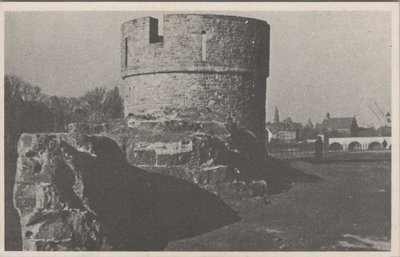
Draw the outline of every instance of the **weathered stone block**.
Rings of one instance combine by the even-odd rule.
[[[187,152],[183,153],[167,154],[158,154],[157,157],[157,165],[164,166],[169,166],[184,165],[189,164],[192,154]]]
[[[226,136],[228,133],[223,122],[218,122],[214,121],[216,122],[203,122],[199,123],[201,127],[201,131],[208,134],[218,136]]]
[[[155,165],[156,163],[156,152],[153,150],[134,150],[128,153],[128,162],[132,164],[133,165]]]
[[[38,133],[36,134],[22,134],[18,142],[17,147],[18,156],[23,157],[27,154],[31,153],[31,155],[45,153],[47,149],[51,149],[50,154],[52,153],[57,144],[62,140],[72,145],[78,149],[82,149],[83,150],[87,147],[81,138],[82,138],[80,134],[55,133]]]
[[[83,197],[83,185],[69,157],[60,146],[61,141],[68,142],[74,151],[87,149],[80,136],[75,134],[23,134],[18,143],[18,151],[19,155],[17,165],[14,188],[14,207],[19,211],[23,241],[23,250],[35,251],[40,250],[99,250],[103,248],[111,249],[105,238],[97,233],[97,238],[88,236],[103,226],[100,222],[96,228],[90,223],[95,219],[96,215],[90,212],[90,208],[86,210],[87,202]],[[97,244],[97,246],[90,246],[90,244]]]
[[[15,179],[17,183],[31,182],[32,183],[47,182],[51,182],[52,172],[54,169],[54,164],[49,162],[48,156],[38,156],[27,158],[29,157],[18,157],[17,162],[17,173]]]
[[[206,174],[207,178],[206,181],[203,182],[206,184],[216,184],[224,182],[228,179],[228,168],[227,166],[219,165],[220,166],[216,166],[206,167],[201,169],[201,173],[202,173]]]
[[[109,124],[107,123],[94,124],[82,123],[72,123],[68,124],[68,133],[73,133],[92,134],[98,134],[106,132],[109,130]]]
[[[197,174],[196,170],[194,170],[187,166],[154,166],[140,165],[137,167],[139,167],[149,172],[155,173],[167,176],[171,176],[177,178],[188,181],[192,183],[198,183],[197,177],[196,176]]]
[[[37,185],[29,183],[30,184],[21,184],[23,183],[17,185],[14,189],[14,196],[15,208],[16,208],[20,211],[22,215],[24,215],[29,212],[35,210],[36,205],[36,191]]]

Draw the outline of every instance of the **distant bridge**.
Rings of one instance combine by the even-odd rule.
[[[353,137],[333,138],[329,138],[329,145],[328,150],[336,150],[338,151],[343,150],[347,151],[368,150],[391,149],[391,137],[384,137],[380,136],[378,137]]]

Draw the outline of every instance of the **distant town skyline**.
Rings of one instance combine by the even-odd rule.
[[[389,12],[331,11],[296,12],[218,12],[218,14],[237,15],[265,20],[271,25],[270,66],[270,75],[267,81],[267,121],[273,121],[274,107],[278,107],[281,120],[291,116],[293,121],[304,123],[310,118],[314,125],[324,119],[326,112],[330,112],[332,117],[351,117],[355,115],[360,126],[380,125],[377,119],[368,108],[368,104],[377,103],[385,113],[391,110],[391,17]],[[110,88],[123,85],[120,75],[120,24],[128,20],[144,16],[159,17],[162,29],[162,12],[7,12],[5,16],[5,74],[15,74],[28,82],[41,87],[46,94],[61,96],[77,96],[97,86]]]
[[[374,103],[371,104],[368,104],[374,108],[375,115],[371,110],[371,115],[375,117],[376,117],[377,122],[374,124],[363,124],[364,127],[375,127],[375,128],[383,126],[387,126],[389,122],[384,122],[387,121],[387,113],[382,114],[375,108],[380,108],[379,106],[375,107]],[[282,123],[285,119],[289,118],[295,123],[300,123],[305,126],[306,125],[307,125],[309,120],[311,120],[312,125],[314,126],[318,124],[322,124],[325,119],[327,119],[326,115],[329,113],[329,115],[331,115],[329,111],[327,111],[323,117],[322,116],[320,120],[313,121],[310,117],[306,120],[299,120],[294,117],[290,116],[281,117],[279,113],[279,122]],[[332,118],[352,118],[354,117],[359,123],[357,116],[355,115],[341,116],[337,116],[333,115],[329,117]],[[275,117],[271,117],[265,122],[270,123],[276,123],[275,121]],[[279,107],[275,106],[274,108],[277,107],[279,112]],[[375,116],[378,115],[379,119]],[[275,113],[275,108],[274,111]]]

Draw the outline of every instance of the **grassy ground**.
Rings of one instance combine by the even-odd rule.
[[[242,221],[204,235],[194,238],[173,242],[169,244],[168,250],[231,251],[309,251],[315,250],[322,251],[355,250],[390,250],[391,191],[390,152],[364,152],[351,154],[345,153],[331,154],[325,157],[322,161],[317,163],[310,159],[296,159],[290,160],[291,166],[309,174],[319,176],[322,180],[317,183],[294,183],[287,192],[271,195],[267,200],[261,199],[243,200],[238,207]]]

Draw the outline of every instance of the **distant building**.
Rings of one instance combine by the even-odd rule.
[[[359,128],[355,117],[347,117],[343,118],[328,118],[324,120],[322,124],[318,124],[318,129],[319,129],[325,133],[327,133],[331,137],[347,137],[356,136]]]
[[[389,137],[391,137],[391,127],[385,126],[381,126],[383,127],[378,128],[377,132],[378,136]]]
[[[275,129],[268,127],[266,127],[266,135],[267,143],[268,143],[272,141],[276,140],[277,136],[277,133]]]
[[[373,137],[378,136],[378,133],[376,129],[374,128],[369,128],[359,127],[357,132],[357,136],[360,137]]]
[[[293,123],[296,125],[292,126],[288,126],[280,123],[281,124],[267,124],[266,130],[267,136],[267,142],[280,142],[285,143],[296,142],[299,138],[299,128],[296,127],[298,123]]]
[[[278,131],[277,135],[277,139],[280,141],[285,142],[296,142],[297,140],[297,133],[296,131],[288,130],[281,130],[283,131]]]

